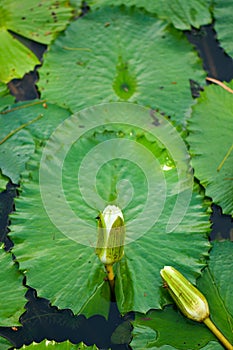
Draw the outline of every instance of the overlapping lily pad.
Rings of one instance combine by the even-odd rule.
[[[8,178],[0,173],[0,192],[4,191],[6,188],[6,186],[9,180]]]
[[[136,6],[139,8],[144,8],[148,11],[155,14],[161,18],[166,20],[174,25],[177,29],[186,30],[191,29],[191,26],[198,28],[202,25],[207,24],[211,22],[211,16],[210,9],[211,1],[196,0],[188,2],[187,1],[177,0],[171,2],[167,0],[156,1],[154,0],[117,0],[113,1],[109,0],[92,0],[88,3],[98,6],[105,4],[110,5],[108,4],[117,5]]]
[[[27,165],[27,170],[23,175],[21,196],[16,200],[16,213],[12,218],[13,223],[11,237],[15,243],[14,252],[20,265],[20,269],[27,275],[28,284],[37,290],[39,295],[47,298],[61,308],[70,308],[77,313],[88,301],[94,297],[105,276],[104,268],[95,254],[96,227],[95,216],[110,202],[120,205],[123,210],[127,226],[125,257],[116,267],[116,295],[121,312],[135,310],[145,312],[152,307],[161,307],[166,301],[161,295],[161,282],[158,271],[164,264],[175,264],[194,281],[204,264],[210,246],[206,238],[209,227],[208,216],[203,205],[203,198],[195,192],[188,198],[187,209],[182,205],[178,220],[172,231],[168,231],[169,220],[179,197],[179,192],[188,190],[177,187],[179,170],[189,178],[189,166],[187,153],[175,129],[159,114],[151,116],[150,110],[130,103],[116,103],[93,107],[69,118],[59,126],[49,140],[41,160],[41,149],[36,148],[36,153]],[[151,125],[151,136],[145,125]],[[158,137],[152,136],[155,129]],[[176,169],[175,163],[183,169]],[[85,133],[80,137],[80,130]]]
[[[54,341],[45,340],[40,343],[36,343],[34,342],[31,344],[27,346],[22,346],[24,347],[20,349],[33,350],[78,350],[95,350],[99,349],[94,345],[95,346],[88,346],[82,343],[75,345],[67,341],[60,343],[58,343]]]
[[[14,98],[11,94],[10,96],[9,90],[6,84],[0,82],[0,110],[1,110],[14,103]]]
[[[231,18],[231,14],[233,10],[233,4],[231,0],[228,0],[224,1],[224,3],[220,0],[216,0],[214,3],[215,28],[217,32],[217,37],[221,44],[221,45],[228,55],[233,56],[233,47],[232,38],[233,24]]]
[[[233,344],[233,335],[232,331],[233,321],[233,307],[231,293],[233,286],[233,271],[231,267],[233,251],[233,242],[229,241],[223,242],[215,242],[211,252],[208,267],[204,272],[203,277],[199,279],[197,284],[200,289],[205,295],[209,304],[211,318],[227,339]]]
[[[12,344],[10,343],[5,339],[1,337],[0,338],[0,345],[2,350],[8,350]]]
[[[217,342],[215,336],[202,324],[188,320],[179,312],[175,308],[167,307],[163,310],[151,310],[147,315],[137,314],[134,324],[134,338],[132,345],[134,349],[170,349],[223,349],[223,346]],[[206,297],[209,304],[211,317],[215,324],[228,339],[232,344],[233,340],[232,332],[233,316],[231,294],[233,277],[232,273],[232,269],[229,268],[233,251],[233,246],[232,242],[227,241],[223,243],[215,242],[210,255],[210,260],[209,267],[205,269],[202,277],[198,279],[198,287]]]
[[[35,148],[35,143],[42,146],[44,140],[48,138],[58,123],[65,119],[69,116],[69,112],[56,106],[51,104],[47,104],[42,101],[34,101],[32,102],[21,103],[12,106],[8,109],[0,112],[0,164],[1,172],[6,176],[10,178],[12,182],[17,184],[20,178],[20,174],[25,170],[25,164],[34,152]]]
[[[22,284],[23,277],[22,276],[17,269],[16,264],[12,260],[12,255],[4,251],[3,246],[0,249],[0,297],[1,301],[0,312],[0,326],[10,326],[19,324],[19,316],[23,313],[24,309],[25,301],[24,295],[26,291]]]
[[[229,92],[218,86],[208,86],[201,95],[197,103],[193,108],[192,116],[189,122],[189,130],[190,134],[188,140],[192,157],[192,164],[194,168],[195,175],[206,189],[206,195],[212,198],[214,202],[222,207],[224,213],[229,214],[233,214],[233,153],[232,149],[233,121],[233,112],[232,107],[233,95]],[[228,86],[233,87],[232,81]]]
[[[72,15],[72,9],[66,0],[58,1],[45,0],[45,1],[36,0],[32,2],[29,0],[25,0],[22,7],[21,1],[7,0],[2,0],[0,6],[0,58],[1,56],[0,63],[1,67],[0,76],[0,80],[7,83],[14,78],[20,78],[27,72],[34,69],[35,65],[41,64],[40,62],[33,52],[12,36],[11,31],[20,35],[41,43],[48,44],[55,38],[60,31],[65,29]]]
[[[190,78],[202,85],[204,75],[198,58],[182,33],[169,26],[165,23],[150,15],[135,9],[127,8],[108,8],[104,7],[98,10],[90,12],[85,16],[72,23],[63,36],[57,39],[45,57],[43,66],[39,71],[40,79],[38,84],[43,97],[57,103],[62,106],[68,107],[74,112],[86,107],[104,102],[119,101],[125,101],[136,102],[163,112],[172,117],[178,124],[183,124],[188,113],[192,100],[190,89]],[[72,93],[69,91],[72,86]]]

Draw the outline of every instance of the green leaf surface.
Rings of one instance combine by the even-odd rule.
[[[19,324],[19,316],[23,313],[24,309],[24,305],[26,301],[24,297],[26,290],[22,284],[22,276],[17,269],[16,265],[13,263],[11,254],[4,251],[3,246],[0,249],[0,298],[1,302],[0,313],[0,326],[11,326]]]
[[[119,308],[122,313],[132,310],[145,312],[152,307],[161,307],[166,301],[161,294],[161,280],[158,271],[166,264],[175,265],[194,282],[205,262],[204,257],[208,254],[209,246],[206,236],[209,229],[208,216],[201,196],[192,192],[192,186],[186,147],[176,130],[165,118],[157,113],[156,122],[148,109],[129,103],[113,103],[92,107],[72,116],[59,125],[48,141],[41,157],[41,149],[36,149],[36,153],[28,163],[27,168],[22,180],[22,194],[16,201],[16,214],[12,215],[13,226],[10,235],[15,244],[14,251],[21,268],[27,276],[28,284],[37,290],[39,295],[48,298],[54,304],[61,308],[71,308],[76,314],[89,302],[94,302],[94,297],[105,276],[104,268],[95,254],[95,247],[97,235],[96,216],[109,203],[117,204],[122,208],[127,228],[126,235],[125,258],[115,267],[116,275],[116,291]],[[150,271],[154,271],[153,279]]]
[[[95,346],[87,346],[83,343],[76,345],[73,344],[68,341],[58,343],[54,341],[44,340],[43,342],[37,343],[33,342],[33,343],[27,346],[24,345],[23,348],[21,348],[19,349],[36,350],[81,350],[95,350],[99,349],[94,345]]]
[[[93,0],[88,3],[98,6],[97,7],[104,4],[121,5],[123,4],[127,6],[135,6],[139,8],[144,8],[148,11],[157,15],[159,18],[164,19],[170,23],[171,23],[178,29],[184,30],[188,30],[192,27],[198,28],[202,25],[208,24],[212,21],[210,10],[211,1],[199,0],[194,0],[190,1],[184,0],[173,0],[172,2],[168,0],[126,0],[117,0],[113,1],[109,0]]]
[[[194,0],[190,1],[184,0],[177,0],[170,2],[169,0],[155,1],[151,0],[151,3],[154,3],[155,9],[156,14],[161,18],[166,20],[172,23],[177,29],[184,30],[189,30],[193,27],[198,28],[202,25],[210,24],[212,20],[210,10],[211,0]]]
[[[116,328],[111,336],[111,342],[114,344],[129,344],[132,338],[132,325],[130,321],[127,320],[122,323]]]
[[[195,175],[206,189],[206,195],[212,198],[215,203],[221,206],[225,214],[233,214],[233,152],[231,151],[233,140],[232,141],[233,129],[233,111],[232,109],[233,95],[227,91],[218,86],[211,85],[207,87],[204,92],[202,92],[197,104],[193,108],[191,119],[189,121],[189,136],[187,140],[190,145],[190,149],[192,157],[192,163]],[[232,81],[228,86],[233,87]]]
[[[24,0],[23,5],[16,1],[12,0],[1,0],[1,14],[2,12],[1,25],[16,33],[41,43],[48,44],[56,37],[59,32],[65,29],[72,15],[72,9],[69,5],[69,1],[65,0],[56,1],[50,0],[34,0],[33,3],[29,0]]]
[[[9,90],[6,84],[0,82],[0,110],[2,110],[9,106],[10,105],[14,103],[14,98],[11,94],[10,96]]]
[[[80,11],[82,3],[82,0],[70,0],[69,2],[72,7],[79,11]]]
[[[7,142],[1,145],[0,152],[0,157],[1,169],[2,173],[10,178],[12,182],[17,184],[19,181],[20,173],[24,170],[25,164],[33,153],[34,151],[34,143],[33,139],[27,131],[23,130],[11,137],[11,142]]]
[[[215,337],[205,325],[190,320],[182,315],[175,307],[166,307],[162,310],[151,310],[146,314],[137,314],[134,323],[134,336],[132,344],[133,349],[144,349],[148,348],[153,349],[201,349],[205,350],[210,349],[223,349],[223,346],[217,341]],[[210,309],[210,317],[215,324],[230,342],[233,343],[233,313],[231,293],[233,284],[232,261],[233,246],[232,242],[227,241],[223,242],[214,242],[210,255],[209,265],[205,269],[203,274],[197,281],[197,287],[206,296]]]
[[[168,345],[173,349],[191,349],[195,350],[203,348],[209,341],[215,340],[215,338],[205,325],[189,320],[184,317],[176,310],[171,307],[167,307],[162,310],[152,310],[145,315],[137,314],[134,323],[135,328],[134,332],[134,336],[132,344],[133,349],[145,349],[149,348],[156,349]]]
[[[88,299],[87,303],[83,306],[79,313],[84,314],[86,318],[90,318],[92,316],[97,315],[95,314],[101,315],[105,317],[105,319],[108,319],[109,311],[110,303],[109,305],[110,296],[110,292],[109,285],[108,281],[104,281],[103,283],[99,285],[95,293],[92,297]]]
[[[209,342],[204,348],[201,349],[204,350],[222,350],[224,349],[222,345],[219,343],[215,341],[213,341]]]
[[[233,345],[233,305],[232,300],[233,278],[232,258],[233,254],[233,242],[226,241],[224,242],[215,242],[210,255],[210,260],[208,265],[208,269],[205,269],[203,277],[198,280],[198,287],[205,295],[208,301],[210,309],[210,315],[212,320],[230,342]]]
[[[1,64],[0,79],[1,81],[7,83],[14,78],[22,78],[25,73],[30,71],[34,69],[35,65],[41,64],[39,60],[32,51],[30,51],[27,47],[22,44],[9,33],[6,28],[0,26],[0,66]]]
[[[9,30],[28,38],[41,43],[48,44],[55,38],[60,31],[65,29],[72,14],[72,9],[69,5],[68,1],[64,0],[59,1],[45,0],[41,1],[37,0],[32,1],[30,0],[25,0],[22,5],[21,1],[9,0],[2,0],[0,4],[0,64],[1,68],[0,75],[0,81],[7,82],[14,78],[21,78],[27,72],[34,69],[35,65],[41,64],[40,62],[33,52],[12,36]]]
[[[233,10],[233,4],[231,0],[227,0],[223,2],[220,0],[215,0],[214,3],[214,11],[215,25],[215,29],[217,33],[217,37],[220,42],[221,45],[228,55],[233,56],[233,46],[232,37],[233,27],[233,23],[231,19],[231,14]]]
[[[6,186],[9,181],[9,180],[6,176],[2,175],[1,171],[0,173],[0,192],[5,190],[6,188]]]
[[[3,350],[8,350],[11,345],[12,347],[12,344],[5,339],[1,337],[0,338],[0,349]]]
[[[39,71],[40,79],[38,84],[43,97],[63,106],[67,106],[74,112],[86,107],[103,102],[122,101],[136,102],[156,110],[158,109],[171,117],[179,124],[183,124],[188,113],[192,100],[189,80],[192,79],[202,84],[204,75],[198,58],[182,33],[169,26],[151,15],[131,9],[123,8],[107,8],[103,8],[89,13],[75,22],[66,30],[65,35],[58,38],[46,55],[43,66]]]
[[[10,178],[12,182],[17,184],[20,178],[20,174],[25,170],[25,164],[34,152],[35,148],[35,143],[43,145],[43,140],[47,139],[58,123],[68,117],[69,113],[65,110],[51,104],[43,104],[43,101],[34,101],[29,103],[20,103],[0,113],[0,166],[2,173]]]

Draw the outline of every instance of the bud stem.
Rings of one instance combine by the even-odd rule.
[[[114,292],[114,278],[115,278],[113,270],[113,265],[108,264],[110,265],[105,265],[105,267],[107,274],[109,282],[110,287],[112,292]]]
[[[214,324],[209,317],[203,321],[207,327],[211,330],[224,346],[225,348],[229,350],[233,350],[233,346],[230,343],[223,335]]]

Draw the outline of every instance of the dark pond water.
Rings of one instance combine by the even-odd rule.
[[[0,334],[8,339],[15,347],[20,347],[24,344],[29,344],[33,341],[39,342],[46,338],[51,340],[62,341],[69,339],[72,342],[77,344],[82,341],[89,345],[95,344],[101,349],[131,349],[129,344],[131,336],[131,332],[132,328],[130,322],[134,317],[133,313],[121,317],[113,297],[110,307],[108,320],[99,315],[96,315],[88,319],[83,315],[75,316],[71,310],[59,310],[55,307],[51,306],[48,300],[42,298],[38,298],[35,291],[29,287],[26,296],[28,301],[26,305],[26,310],[20,319],[22,326],[18,327],[17,331],[7,327],[0,327]],[[233,62],[231,58],[227,56],[219,46],[212,26],[203,26],[200,30],[194,29],[186,34],[187,38],[196,48],[203,61],[203,65],[209,76],[221,80],[230,81],[233,77]],[[17,196],[17,186],[9,183],[6,190],[0,194],[0,210],[2,218],[0,225],[0,241],[4,242],[8,251],[12,247],[12,243],[7,235],[8,231],[9,221],[8,214],[14,210],[14,197]],[[9,86],[11,93],[15,96],[17,101],[28,100],[40,97],[36,88],[37,74],[36,69],[34,72],[25,75],[23,79],[16,79],[10,82]],[[210,235],[210,240],[219,239],[233,238],[233,223],[231,217],[227,215],[222,215],[221,210],[218,206],[214,205],[212,214],[210,218],[212,222],[212,231]],[[41,60],[43,54],[47,47],[22,38],[20,39],[33,50]],[[111,337],[115,329],[121,324],[125,325],[122,340],[122,344],[112,344]],[[198,87],[191,82],[193,97],[198,96]]]

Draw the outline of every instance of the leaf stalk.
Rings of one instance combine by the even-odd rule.
[[[114,293],[115,283],[115,278],[113,269],[113,265],[108,264],[110,265],[105,265],[105,267],[107,274],[108,279],[110,287],[112,293]]]
[[[209,317],[203,321],[205,324],[215,335],[224,346],[227,350],[233,350],[233,345],[230,344],[230,343],[219,330],[214,324]]]

